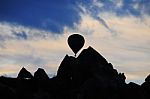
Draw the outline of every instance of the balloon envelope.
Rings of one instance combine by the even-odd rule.
[[[75,54],[76,56],[76,54],[83,46],[85,42],[84,37],[78,34],[74,34],[70,36],[69,36],[68,40],[68,44],[72,50]]]

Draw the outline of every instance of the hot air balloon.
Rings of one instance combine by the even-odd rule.
[[[78,34],[72,34],[74,35],[70,35],[68,38],[68,44],[69,46],[75,54],[75,58],[77,53],[81,48],[82,48],[85,42],[84,37]]]

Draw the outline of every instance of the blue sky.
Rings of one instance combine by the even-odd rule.
[[[63,31],[63,26],[73,26],[74,21],[75,22],[78,22],[80,18],[78,11],[78,8],[76,2],[71,0],[33,0],[1,0],[0,9],[1,9],[0,12],[1,12],[0,17],[1,21],[4,21],[13,22],[27,26],[35,27],[37,28],[46,29],[58,33],[56,32],[61,33],[59,32]]]
[[[73,0],[43,0],[1,0],[0,7],[0,20],[3,21],[11,22],[19,24],[26,26],[29,26],[44,29],[52,31],[56,33],[60,33],[63,31],[63,27],[66,26],[72,27],[75,25],[72,23],[78,23],[80,20],[80,12],[82,11],[80,8],[79,4],[83,6],[96,18],[98,13],[101,12],[109,11],[110,12],[114,12],[118,15],[123,17],[128,15],[131,14],[137,17],[141,17],[144,11],[144,13],[150,14],[150,9],[149,4],[150,6],[150,1],[148,0]],[[92,6],[93,2],[98,2],[104,5],[102,6],[104,7],[100,7],[97,5],[93,5]],[[121,1],[123,3],[117,3]],[[136,6],[137,4],[137,8],[135,8]]]
[[[32,73],[39,67],[45,68],[49,74],[55,74],[60,63],[66,54],[73,55],[66,42],[68,35],[75,33],[80,33],[85,37],[86,41],[85,47],[92,46],[112,63],[116,69],[120,72],[125,72],[127,78],[127,82],[132,81],[139,83],[143,82],[145,77],[150,73],[150,61],[150,53],[149,49],[150,39],[150,0],[0,0],[0,74],[4,75],[15,76],[21,68],[23,66],[30,70]]]

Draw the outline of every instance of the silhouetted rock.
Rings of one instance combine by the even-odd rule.
[[[95,77],[100,80],[110,80],[108,81],[119,79],[123,81],[121,82],[125,82],[126,77],[125,77],[123,73],[118,74],[118,72],[114,69],[113,68],[112,64],[107,62],[106,59],[95,50],[91,47],[87,48],[89,49],[84,49],[81,53],[77,58],[75,58],[71,56],[66,55],[66,56],[62,62],[59,68],[57,73],[57,77],[61,77],[62,75],[62,78],[70,79],[76,84],[80,85],[86,81],[87,80],[91,78]]]
[[[118,73],[116,69],[114,69],[112,64],[107,62],[107,60],[95,50],[91,47],[88,48],[83,50],[77,58],[70,56],[66,55],[59,68],[57,74],[57,78],[62,80],[60,81],[64,83],[63,85],[67,84],[66,86],[68,87],[69,85],[66,83],[71,82],[72,82],[71,86],[74,97],[78,97],[78,96],[82,97],[84,96],[92,98],[88,98],[85,98],[85,97],[82,99],[91,99],[93,98],[91,97],[96,97],[98,96],[96,95],[103,94],[105,98],[113,97],[114,92],[114,91],[118,91],[121,85],[125,85],[125,81],[126,77],[125,77],[124,73]],[[111,91],[113,94],[106,95],[108,94],[105,93],[110,93]],[[91,96],[89,96],[90,94]]]
[[[69,84],[72,79],[72,67],[75,63],[76,62],[76,58],[75,58],[71,56],[66,55],[62,62],[61,63],[58,69],[57,74],[57,78],[60,80],[64,81],[65,83],[69,82]]]
[[[45,69],[39,68],[38,69],[34,74],[34,79],[39,80],[48,80],[49,78],[45,71],[43,70]]]
[[[150,75],[148,75],[145,79],[145,81],[141,86],[145,89],[150,91]]]
[[[150,84],[150,75],[148,75],[145,80],[145,82],[149,82]]]
[[[125,83],[126,78],[124,74],[125,73],[120,73],[118,74],[119,78],[119,81],[123,83]]]
[[[126,99],[145,99],[144,96],[142,89],[141,91],[141,86],[133,82],[129,82],[131,83],[127,84],[126,88],[125,86],[124,95],[121,97],[124,97]]]
[[[105,85],[109,81],[110,81],[114,80],[119,77],[119,76],[116,70],[114,69],[113,68],[112,64],[107,62],[107,60],[95,50],[91,47],[87,48],[89,49],[84,49],[78,57],[77,60],[78,65],[77,63],[77,65],[73,67],[73,72],[75,76],[75,77],[72,78],[79,79],[79,81],[85,80],[91,78],[95,77],[101,81],[103,82],[106,81]]]
[[[17,77],[17,78],[22,79],[29,79],[33,78],[32,74],[23,67],[20,71]]]
[[[145,82],[141,85],[142,90],[145,95],[145,97],[146,99],[150,99],[150,75],[149,75],[145,78]]]

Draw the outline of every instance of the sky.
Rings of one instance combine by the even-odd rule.
[[[12,77],[16,77],[20,69],[24,67],[28,70],[33,74],[38,68],[44,68],[46,72],[50,75],[56,75],[57,70],[61,62],[67,53],[69,55],[74,55],[67,43],[68,36],[74,33],[78,33],[84,36],[86,41],[83,49],[85,49],[89,46],[91,46],[95,49],[108,60],[108,62],[112,63],[115,69],[119,72],[124,72],[127,78],[126,82],[135,82],[141,84],[144,80],[150,73],[150,7],[150,0],[0,0],[0,75],[8,76]]]

